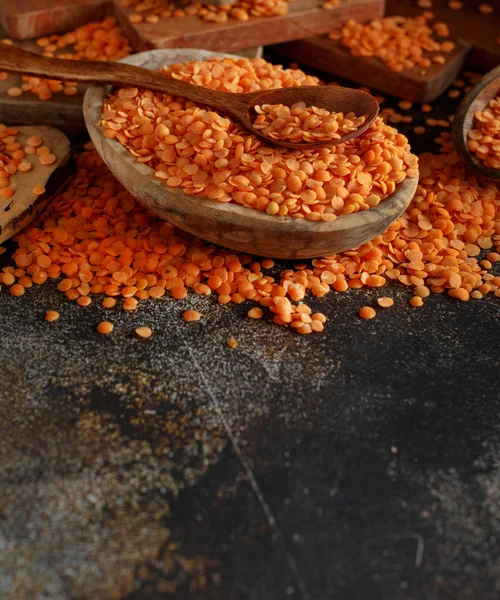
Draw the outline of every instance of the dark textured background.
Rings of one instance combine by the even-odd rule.
[[[167,298],[142,304],[134,314],[102,309],[99,301],[84,309],[68,301],[50,284],[30,289],[21,299],[0,291],[0,598],[12,599],[229,600],[495,600],[500,597],[499,300],[488,298],[463,304],[446,296],[431,296],[420,309],[409,307],[410,290],[393,283],[382,292],[395,298],[395,306],[367,322],[356,317],[360,307],[374,301],[381,291],[353,290],[309,302],[329,316],[325,334],[303,337],[269,323],[246,319],[247,306],[220,306],[214,299],[192,295],[182,302]],[[426,117],[415,107],[415,123],[398,126],[410,136],[415,152],[430,150],[439,126],[418,137],[411,130]],[[115,331],[106,338],[95,333],[96,324],[105,318],[114,321]],[[452,114],[457,102],[444,97],[432,117]],[[187,307],[200,309],[203,319],[187,325],[180,316]],[[155,334],[148,340],[138,340],[133,332],[138,325],[151,325]],[[47,309],[60,310],[61,320],[48,325],[43,318]],[[235,351],[225,345],[231,335],[240,341]],[[10,252],[0,258],[0,267],[8,263]]]

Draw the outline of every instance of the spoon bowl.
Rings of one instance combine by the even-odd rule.
[[[482,77],[480,81],[471,89],[463,99],[458,108],[454,120],[452,133],[453,143],[456,151],[459,157],[467,166],[472,173],[493,179],[500,179],[500,169],[496,169],[485,166],[483,162],[472,152],[468,148],[467,143],[469,130],[473,128],[475,113],[484,109],[491,99],[497,96],[500,91],[500,66],[492,70]]]
[[[95,147],[107,165],[124,187],[153,212],[181,229],[210,242],[242,252],[281,259],[302,259],[322,256],[355,248],[379,235],[405,210],[416,192],[418,178],[406,179],[397,187],[396,191],[377,206],[361,212],[342,216],[331,222],[315,222],[289,217],[272,216],[260,211],[231,203],[220,203],[213,200],[186,195],[180,188],[169,188],[155,176],[152,168],[136,160],[118,141],[104,137],[104,129],[96,123],[100,121],[104,101],[111,88],[90,86],[84,98],[84,115],[87,127]],[[228,56],[201,50],[177,49],[167,49],[139,53],[122,61],[155,70],[166,64],[207,59],[214,56]]]
[[[240,120],[253,134],[269,143],[279,146],[304,150],[316,147],[332,147],[346,142],[364,133],[377,117],[379,110],[379,105],[373,96],[364,92],[352,88],[329,86],[305,86],[301,87],[282,88],[243,94],[238,94],[239,98],[246,104],[246,108],[241,110]],[[337,139],[321,142],[295,142],[271,139],[264,135],[261,130],[255,128],[253,123],[256,117],[255,106],[266,104],[281,104],[285,106],[291,106],[298,102],[303,102],[308,106],[316,106],[327,110],[332,113],[341,112],[345,114],[352,112],[357,116],[366,116],[364,123],[353,131],[345,134]]]

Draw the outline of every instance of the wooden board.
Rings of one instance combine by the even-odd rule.
[[[378,91],[413,101],[424,102],[430,102],[443,93],[451,84],[459,73],[470,47],[458,42],[456,49],[447,55],[448,59],[446,65],[434,65],[424,70],[420,67],[408,69],[401,73],[394,72],[381,61],[375,58],[369,58],[354,56],[338,41],[332,40],[324,35],[278,46],[276,50],[288,57],[318,69],[350,80]]]
[[[289,4],[289,15],[265,18],[253,17],[243,22],[231,20],[223,24],[203,21],[197,16],[164,19],[155,24],[143,23],[136,25],[129,22],[129,15],[134,11],[125,8],[115,1],[115,16],[136,50],[146,50],[156,48],[201,48],[210,50],[231,52],[250,46],[270,44],[300,39],[306,36],[321,34],[341,26],[349,19],[366,20],[383,15],[386,0],[354,0],[343,2],[332,10],[321,9],[321,0],[297,0]]]
[[[56,129],[44,126],[26,127],[19,127],[19,133],[16,138],[24,148],[27,139],[33,136],[39,136],[56,157],[56,161],[52,165],[46,166],[40,164],[37,155],[26,155],[25,160],[32,164],[32,170],[22,173],[18,172],[10,178],[10,185],[14,190],[14,195],[9,198],[0,198],[0,242],[5,241],[17,233],[33,220],[43,209],[49,200],[65,185],[71,169],[64,169],[70,157],[70,142],[64,134]],[[45,193],[37,196],[33,191],[34,187],[45,187]],[[57,175],[52,176],[57,170]]]
[[[434,0],[432,10],[435,15],[435,20],[447,22],[457,49],[446,55],[448,60],[445,65],[436,65],[424,70],[417,67],[398,73],[392,71],[378,59],[353,56],[339,41],[329,39],[326,35],[307,38],[296,43],[279,45],[276,50],[293,59],[324,71],[350,80],[388,94],[414,101],[425,102],[432,101],[446,90],[456,77],[464,61],[471,69],[488,70],[500,64],[500,45],[496,41],[500,35],[500,5],[493,15],[482,15],[477,8],[477,2],[473,5],[464,1],[465,8],[460,11],[449,10],[446,0]],[[408,16],[420,15],[424,10],[411,0],[388,0],[387,13]]]
[[[82,108],[83,99],[87,86],[83,85],[78,85],[78,93],[74,96],[65,96],[62,92],[55,94],[49,101],[41,101],[34,94],[28,93],[18,97],[12,98],[8,96],[7,91],[12,86],[19,87],[22,83],[21,76],[10,74],[5,81],[0,81],[0,123],[12,125],[37,125],[41,123],[54,127],[70,131],[85,130]],[[262,56],[263,50],[262,46],[239,51],[238,54],[249,58]],[[22,42],[18,45],[26,49],[33,51],[39,48],[31,42]],[[3,37],[1,30],[0,37]]]
[[[0,0],[0,21],[8,36],[14,39],[27,39],[70,30],[89,22],[101,19],[112,11],[112,0]]]

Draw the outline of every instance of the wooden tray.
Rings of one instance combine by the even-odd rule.
[[[216,51],[226,51],[231,52],[255,45],[265,45],[299,39],[307,36],[325,33],[343,25],[350,18],[363,21],[383,15],[386,0],[354,0],[343,2],[337,7],[331,10],[321,9],[321,0],[297,0],[289,4],[289,15],[264,18],[253,17],[243,22],[231,20],[223,24],[203,21],[197,16],[164,19],[154,24],[147,23],[131,24],[128,16],[134,11],[115,4],[115,16],[136,50],[140,51],[157,48],[201,48]]]
[[[424,72],[421,67],[415,67],[400,73],[394,72],[381,61],[375,58],[367,58],[352,55],[339,41],[332,40],[325,35],[280,45],[275,49],[288,57],[318,69],[350,80],[378,91],[413,101],[424,102],[430,102],[443,93],[457,77],[460,71],[470,47],[465,44],[457,43],[456,49],[447,55],[447,63],[443,65],[433,65]]]
[[[55,94],[49,101],[42,101],[32,94],[24,94],[20,97],[12,98],[7,95],[7,90],[13,86],[19,87],[22,83],[22,77],[11,73],[5,81],[0,81],[0,123],[12,125],[37,125],[41,123],[66,130],[85,130],[82,108],[83,99],[87,86],[78,85],[78,93],[74,96],[65,96],[62,92]],[[261,46],[238,51],[237,54],[250,58],[262,56],[263,50]],[[18,44],[23,48],[32,51],[40,48],[33,43],[25,41]],[[1,30],[0,37],[3,37]]]
[[[8,36],[14,39],[28,39],[71,30],[88,22],[100,20],[112,12],[112,0],[0,0],[0,21]]]
[[[425,102],[432,101],[446,90],[456,77],[465,60],[471,69],[488,70],[500,64],[500,45],[496,41],[500,35],[500,9],[491,15],[484,15],[479,12],[476,5],[457,11],[449,9],[445,0],[434,0],[432,11],[435,15],[435,20],[447,22],[457,49],[446,55],[447,61],[445,65],[434,65],[424,71],[418,66],[400,73],[393,72],[379,59],[353,56],[339,41],[329,39],[326,35],[307,38],[296,43],[281,44],[276,48],[278,52],[310,66],[350,80],[388,94],[414,101]],[[387,13],[408,16],[420,15],[424,10],[410,0],[388,0]]]

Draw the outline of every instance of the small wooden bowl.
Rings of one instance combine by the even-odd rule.
[[[500,66],[492,70],[482,77],[480,81],[473,87],[463,99],[458,108],[455,117],[452,131],[453,143],[456,151],[459,157],[467,166],[472,173],[493,179],[500,179],[500,169],[487,168],[484,164],[474,153],[470,152],[467,146],[468,133],[473,126],[475,112],[479,110],[483,110],[492,98],[496,97],[500,90]]]
[[[415,194],[419,178],[406,179],[399,185],[395,192],[376,207],[354,214],[341,216],[331,223],[310,221],[289,217],[279,217],[231,203],[219,203],[214,200],[187,195],[181,189],[168,187],[156,177],[152,168],[139,162],[118,142],[104,137],[103,130],[97,123],[101,117],[103,103],[110,88],[90,86],[85,95],[83,108],[86,125],[94,145],[106,164],[124,187],[148,208],[161,218],[194,235],[213,243],[246,253],[282,259],[301,259],[322,256],[355,248],[379,235],[398,217],[403,213]],[[123,62],[157,70],[165,64],[195,60],[205,60],[211,57],[225,55],[202,50],[186,49],[167,49],[144,52],[126,58]]]

